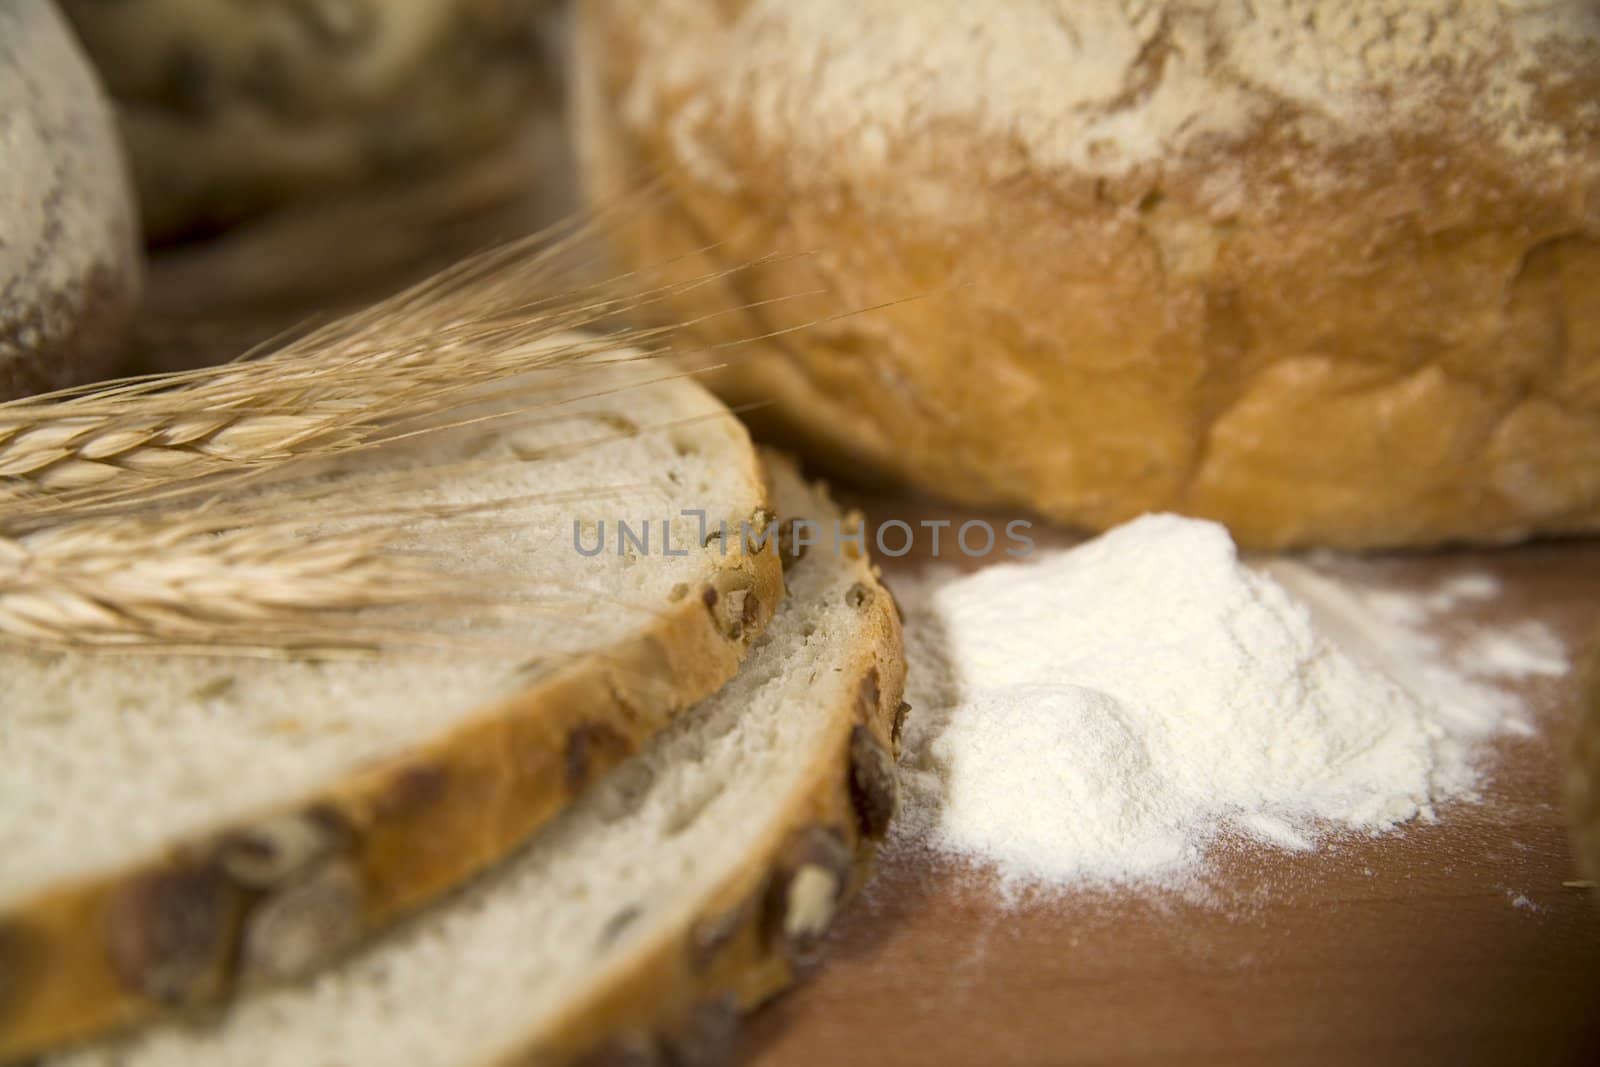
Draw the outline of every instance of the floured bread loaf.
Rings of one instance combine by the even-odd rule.
[[[136,219],[133,198],[110,109],[92,69],[49,0],[8,0],[0,6],[0,400],[93,380],[111,372],[136,302],[139,279]]]
[[[520,853],[461,894],[425,912],[337,968],[303,985],[245,998],[219,1019],[187,1027],[171,1025],[46,1061],[52,1067],[496,1067],[513,1063],[715,1063],[738,1010],[756,1004],[789,980],[793,960],[819,940],[895,809],[894,748],[904,671],[897,612],[867,563],[831,537],[836,511],[788,470],[777,471],[779,514],[816,520],[822,536],[788,572],[789,596],[736,678],[602,781]]]
[[[407,481],[408,506],[513,502],[420,527],[417,546],[458,560],[528,600],[505,621],[489,609],[440,605],[445,649],[315,663],[177,656],[101,657],[0,650],[0,1062],[174,1006],[218,998],[235,986],[311,973],[368,931],[439,895],[496,860],[689,705],[727,682],[774,610],[782,590],[776,549],[707,541],[690,509],[703,509],[709,522],[761,522],[768,491],[742,425],[690,379],[632,385],[644,368],[583,374],[523,415],[354,456],[365,480],[427,463],[427,477]],[[618,520],[650,529],[648,548],[619,540]],[[589,555],[604,522],[606,550]],[[670,555],[660,524],[671,521]]]
[[[1524,4],[1438,0],[1155,0],[732,0],[597,0],[579,7],[577,117],[587,188],[599,203],[648,178],[662,186],[615,236],[628,262],[660,264],[681,256],[685,277],[785,252],[712,287],[684,291],[671,312],[733,337],[773,336],[720,378],[728,398],[773,403],[771,425],[819,450],[977,505],[1024,506],[1070,524],[1103,529],[1149,509],[1221,519],[1247,547],[1414,545],[1600,529],[1600,8],[1588,0]]]
[[[429,171],[498,143],[538,105],[550,106],[550,72],[537,22],[550,0],[119,0],[63,0],[66,9],[119,102],[149,234],[161,238],[222,226],[290,199],[321,195],[381,177]]]

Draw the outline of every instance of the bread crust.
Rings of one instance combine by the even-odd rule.
[[[815,711],[831,719],[826,742],[809,755],[803,786],[796,789],[741,868],[729,876],[689,921],[666,927],[625,964],[605,987],[569,1006],[545,1033],[531,1036],[527,1047],[487,1067],[515,1067],[613,1063],[719,1063],[735,1035],[737,1019],[790,985],[833,916],[866,880],[890,811],[863,786],[876,752],[886,756],[892,791],[901,724],[908,709],[902,701],[906,671],[899,610],[868,557],[852,553],[859,588],[870,592],[861,602],[863,630],[842,673],[855,680],[846,703]],[[785,935],[786,890],[807,865],[827,867],[839,863],[840,894],[824,919],[801,940]],[[767,460],[779,479],[800,479],[790,461],[769,451]]]
[[[560,811],[588,782],[628,756],[684,709],[714,692],[735,674],[752,641],[766,627],[783,593],[781,568],[774,545],[753,553],[732,546],[704,585],[654,615],[649,626],[625,641],[575,660],[513,697],[485,708],[436,740],[252,818],[216,827],[140,864],[42,893],[0,914],[0,1062],[9,1062],[109,1029],[224,996],[261,978],[289,978],[324,965],[362,937],[446,891],[500,858]],[[280,937],[321,947],[291,973],[253,966],[252,936],[267,921],[292,927]],[[719,590],[748,590],[737,625],[730,625]],[[762,483],[753,448],[739,474],[759,497]]]
[[[107,376],[119,360],[134,312],[141,280],[136,211],[110,108],[89,64],[50,4],[25,0],[0,13],[0,112],[7,121],[0,130],[0,262],[0,401],[65,387]]]
[[[774,5],[594,0],[579,6],[576,124],[589,197],[607,203],[646,177],[658,185],[649,203],[619,220],[614,243],[629,264],[680,262],[686,277],[772,257],[678,298],[671,315],[698,323],[695,344],[760,336],[714,383],[734,403],[762,403],[767,427],[852,470],[866,468],[970,505],[1023,507],[1070,525],[1100,530],[1148,510],[1171,510],[1224,521],[1249,549],[1320,545],[1354,548],[1485,542],[1600,529],[1600,168],[1600,125],[1585,117],[1600,92],[1600,36],[1576,37],[1552,52],[1530,108],[1540,134],[1561,142],[1561,165],[1516,157],[1467,120],[1479,85],[1464,73],[1416,126],[1372,131],[1322,118],[1291,100],[1262,100],[1264,118],[1229,135],[1115,170],[1042,159],[1028,131],[1061,115],[1019,114],[1011,125],[946,115],[913,128],[869,122],[841,134],[817,119],[832,70],[776,58],[763,83],[734,81],[714,55],[777,54]],[[958,50],[908,3],[894,5],[897,30]],[[783,100],[783,125],[764,124],[755,98]],[[1058,71],[1040,70],[1032,87],[1047,101]],[[787,31],[812,44],[815,18]],[[885,66],[881,94],[903,87]],[[1178,18],[1182,3],[1152,5]]]
[[[11,399],[60,390],[114,374],[128,343],[142,273],[132,252],[124,260],[100,263],[88,271],[79,282],[55,289],[50,296],[29,306],[18,306],[5,321],[0,321],[0,353],[13,352],[11,359],[0,358],[0,399]]]

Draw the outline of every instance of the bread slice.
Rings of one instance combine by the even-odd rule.
[[[0,651],[0,1062],[185,1003],[217,999],[239,982],[303,976],[374,928],[435,897],[498,859],[680,712],[730,679],[783,594],[777,550],[706,538],[688,509],[704,509],[711,524],[767,521],[766,487],[757,457],[739,421],[691,380],[639,381],[658,368],[580,373],[532,411],[353,460],[405,478],[408,504],[455,504],[523,497],[527,502],[423,528],[420,544],[545,592],[505,624],[466,614],[452,621],[451,648],[368,660],[297,663],[198,657],[109,657]],[[652,525],[650,551],[618,554],[616,521]],[[584,557],[573,543],[580,522],[586,551],[597,523],[606,523],[607,551]],[[671,555],[663,550],[661,521],[672,520]]]
[[[45,1061],[52,1067],[472,1067],[588,1061],[703,1063],[730,1032],[735,1010],[757,1003],[789,980],[793,958],[816,943],[894,810],[894,734],[904,675],[897,612],[866,560],[848,542],[836,553],[830,527],[839,514],[788,470],[778,471],[780,511],[820,519],[825,535],[789,572],[790,595],[734,681],[658,737],[640,756],[614,771],[516,857],[464,891],[304,986],[271,990],[236,1002],[224,1017],[188,1025],[170,1024]]]

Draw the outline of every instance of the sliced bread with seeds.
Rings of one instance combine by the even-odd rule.
[[[375,658],[286,662],[209,655],[120,657],[0,645],[0,1063],[185,1004],[219,999],[240,984],[299,977],[323,966],[367,933],[448,890],[500,858],[674,717],[731,679],[783,594],[776,549],[706,541],[693,508],[733,524],[769,518],[760,463],[739,421],[693,381],[641,366],[574,375],[529,411],[359,454],[329,472],[321,499],[357,509],[366,495],[446,510],[414,531],[415,545],[495,580],[494,601],[418,605],[443,648],[403,647]],[[617,547],[616,521],[651,524],[649,550]],[[576,532],[606,524],[606,552],[579,553]],[[453,507],[495,504],[463,515]]]
[[[128,1039],[91,1046],[46,1061],[50,1067],[376,1067],[494,1067],[592,1062],[711,1063],[733,1035],[737,1015],[788,983],[795,959],[815,946],[847,893],[856,886],[896,804],[895,738],[904,674],[899,621],[892,601],[856,545],[829,537],[838,512],[789,468],[774,474],[779,512],[817,519],[823,535],[786,576],[790,594],[732,683],[654,739],[642,754],[612,772],[521,852],[475,884],[310,982],[244,998],[218,1019],[158,1026]]]

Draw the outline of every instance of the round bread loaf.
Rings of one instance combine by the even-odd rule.
[[[0,5],[0,400],[74,384],[107,374],[115,362],[134,306],[139,280],[136,216],[111,112],[92,70],[49,0],[10,0]]]
[[[776,334],[721,375],[720,388],[735,402],[766,402],[770,426],[857,468],[874,469],[972,505],[1018,506],[1096,530],[1156,508],[1223,520],[1245,546],[1399,546],[1600,529],[1600,7],[1591,0],[1503,3],[1486,0],[806,0],[597,0],[580,8],[576,104],[586,188],[596,202],[612,201],[646,177],[660,184],[617,224],[617,245],[633,263],[675,260],[686,276],[769,258],[677,296],[674,314],[705,320],[696,341]]]
[[[63,0],[66,9],[119,102],[149,235],[160,239],[217,228],[291,199],[349,187],[383,176],[428,171],[498,143],[548,88],[538,16],[548,0],[119,0]]]

